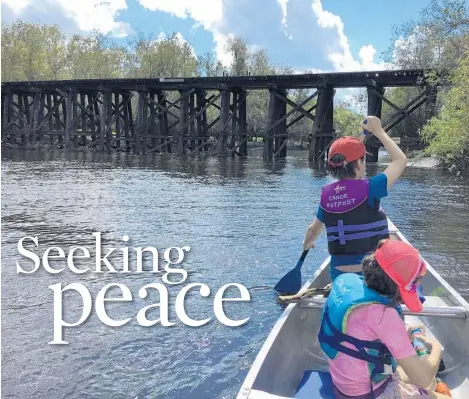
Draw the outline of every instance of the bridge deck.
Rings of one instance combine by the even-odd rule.
[[[385,87],[414,86],[422,84],[426,75],[425,70],[398,70],[363,72],[281,75],[242,76],[172,78],[124,79],[99,79],[44,81],[12,82],[2,82],[2,90],[19,90],[23,91],[38,88],[44,91],[69,88],[75,88],[81,90],[95,90],[100,87],[116,90],[137,90],[140,85],[146,89],[165,90],[195,89],[216,90],[222,88],[241,88],[250,90],[261,89],[267,89],[275,84],[278,88],[292,89],[299,88],[318,88],[329,85],[335,88],[343,88],[366,87],[372,79]]]

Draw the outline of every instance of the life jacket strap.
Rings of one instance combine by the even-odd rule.
[[[362,239],[378,236],[385,235],[389,234],[389,230],[386,226],[386,228],[379,230],[368,231],[364,231],[360,233],[350,234],[345,234],[340,230],[338,236],[332,235],[327,234],[327,241],[332,242],[330,241],[335,241],[339,240],[340,245],[345,245],[346,242],[352,240],[364,240]],[[341,221],[339,219],[339,224]]]
[[[372,363],[375,367],[373,374],[384,373],[384,365],[392,365],[392,357],[388,349],[383,343],[375,341],[369,341],[361,340],[343,333],[334,326],[329,318],[327,308],[323,314],[324,321],[332,332],[332,336],[324,334],[323,325],[322,323],[318,336],[318,340],[323,343],[338,351],[346,354],[352,357]],[[342,342],[347,342],[355,346],[357,350],[342,345]],[[372,349],[378,351],[377,355],[369,354],[365,349]]]
[[[343,225],[343,220],[339,220],[342,221],[342,228],[344,232],[356,231],[363,230],[368,230],[375,229],[381,227],[388,227],[388,222],[386,218],[385,220],[381,220],[376,222],[363,224],[353,225]],[[334,233],[339,232],[339,226],[340,225],[336,226],[327,227],[327,233]]]

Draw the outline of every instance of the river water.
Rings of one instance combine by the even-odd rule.
[[[22,152],[4,150],[2,156],[2,398],[234,398],[266,336],[282,312],[272,288],[281,276],[293,266],[301,252],[302,238],[317,206],[321,186],[331,181],[324,171],[310,168],[305,151],[291,151],[287,159],[273,164],[254,154],[247,158],[183,158],[172,156],[135,157],[126,155],[70,154],[59,152]],[[466,238],[469,233],[469,183],[442,170],[408,168],[383,203],[386,213],[444,278],[465,297],[469,297],[469,246]],[[161,282],[161,274],[152,274],[148,265],[143,273],[118,274],[106,273],[72,274],[63,258],[51,261],[51,267],[65,269],[59,274],[49,274],[42,266],[33,274],[16,274],[16,261],[26,270],[33,269],[33,262],[18,253],[18,241],[25,236],[38,236],[38,247],[26,240],[24,246],[39,256],[50,246],[60,246],[67,253],[72,246],[87,246],[93,258],[95,243],[93,232],[101,232],[103,248],[154,247],[162,254],[167,247],[191,247],[181,265],[190,274],[183,284],[169,286],[169,318],[174,326],[141,327],[135,318],[140,309],[160,301],[154,291],[145,300],[138,297],[139,289],[147,284]],[[122,327],[110,327],[102,323],[93,309],[89,318],[81,326],[63,329],[67,345],[50,345],[53,338],[54,295],[50,285],[80,283],[88,289],[94,302],[99,290],[112,282],[128,286],[134,301],[106,304],[110,318],[131,320]],[[225,314],[232,319],[250,319],[240,327],[229,327],[219,322],[212,311],[215,292],[227,283],[238,283],[250,289],[251,301],[224,303]],[[186,297],[185,308],[192,319],[212,319],[203,327],[189,327],[179,320],[174,308],[176,294],[189,283],[204,283],[210,287],[211,295],[205,299],[193,291]],[[63,297],[64,319],[71,323],[78,321],[82,312],[82,302],[78,293],[68,292]],[[312,274],[326,256],[326,242],[322,234],[316,249],[309,254],[303,267],[304,278]],[[152,309],[147,315],[150,320],[159,318],[159,309]],[[113,265],[122,265],[122,257],[110,255]],[[385,167],[368,166],[370,176]],[[237,289],[230,289],[227,296],[239,296]],[[90,258],[87,265],[93,268],[95,259]],[[124,235],[131,237],[127,243],[121,240]]]

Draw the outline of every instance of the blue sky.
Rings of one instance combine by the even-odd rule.
[[[254,48],[265,48],[272,62],[278,65],[287,65],[300,72],[309,69],[325,71],[372,70],[385,68],[380,55],[391,43],[392,26],[414,19],[419,19],[420,10],[428,4],[428,0],[185,0],[2,0],[2,22],[7,23],[19,18],[41,23],[54,23],[59,25],[68,33],[76,32],[85,33],[97,29],[122,43],[134,37],[139,32],[156,37],[162,32],[179,32],[185,40],[193,46],[196,54],[213,51],[222,62],[228,63],[229,59],[224,50],[224,44],[230,34],[242,37]]]

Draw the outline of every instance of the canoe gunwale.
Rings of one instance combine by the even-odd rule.
[[[237,399],[244,399],[248,397],[260,369],[267,355],[276,339],[284,324],[287,320],[291,313],[298,304],[296,303],[290,303],[274,325],[259,352],[244,381],[238,394]],[[301,293],[307,290],[312,283],[322,272],[326,268],[327,268],[330,262],[330,256],[328,256],[311,278],[303,285],[299,292]]]

